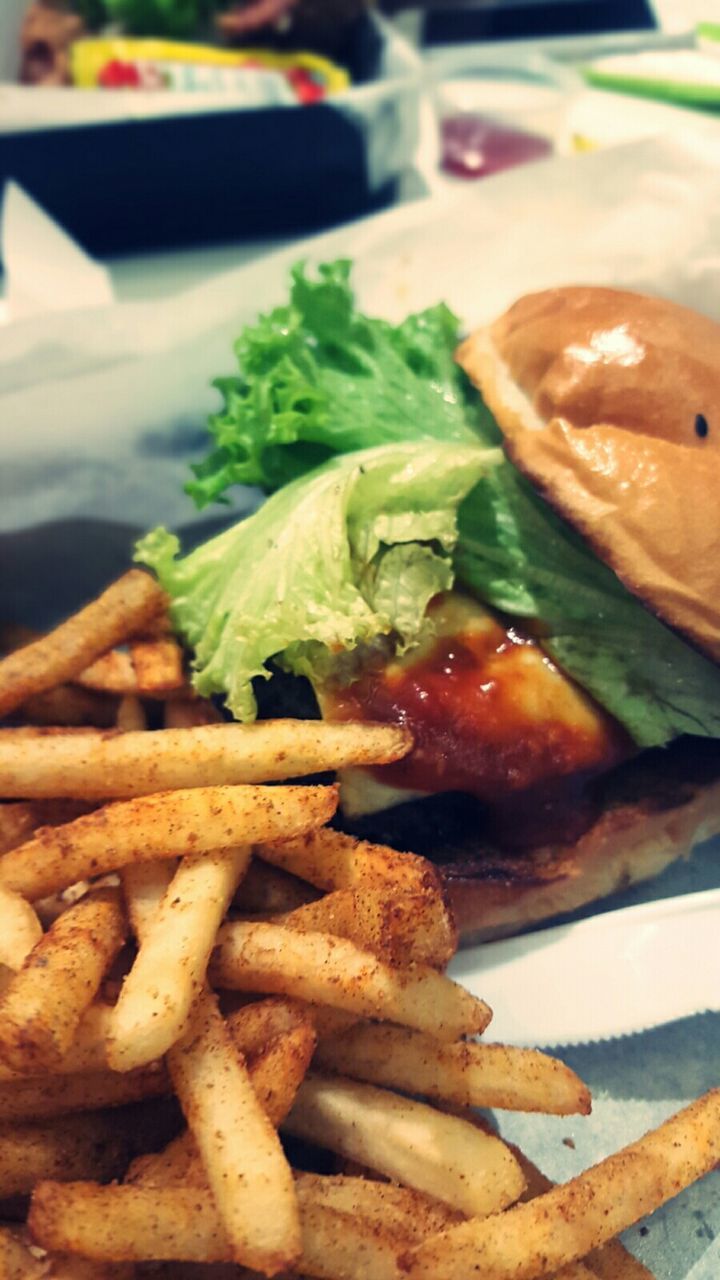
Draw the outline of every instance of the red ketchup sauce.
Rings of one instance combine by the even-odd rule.
[[[391,663],[382,669],[366,671],[357,681],[344,688],[325,692],[322,709],[329,720],[361,719],[404,724],[412,730],[416,746],[405,759],[373,771],[378,780],[392,786],[424,792],[466,791],[494,808],[521,794],[534,797],[533,808],[556,804],[560,793],[577,798],[579,781],[604,771],[630,754],[632,747],[621,728],[564,676],[544,654],[535,641],[487,615],[481,629],[472,626],[456,634],[438,634],[414,660]]]
[[[545,157],[552,153],[553,145],[547,138],[513,128],[483,116],[468,112],[446,118],[441,122],[442,167],[445,171],[462,178],[479,178]]]

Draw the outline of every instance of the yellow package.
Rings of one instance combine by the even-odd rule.
[[[308,52],[283,53],[265,49],[224,49],[156,39],[137,39],[118,37],[79,40],[73,46],[71,52],[71,71],[73,84],[82,88],[113,88],[155,90],[226,92],[245,106],[267,106],[314,102],[348,87],[350,81],[347,71],[328,59]]]

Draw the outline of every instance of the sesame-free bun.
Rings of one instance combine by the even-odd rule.
[[[717,662],[720,657],[720,325],[678,304],[625,291],[596,287],[564,287],[522,297],[493,324],[472,334],[461,346],[456,357],[484,397],[504,436],[507,454],[536,490],[585,537],[596,553],[655,614]]]

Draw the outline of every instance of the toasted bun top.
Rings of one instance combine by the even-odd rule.
[[[509,456],[540,493],[580,532],[623,581],[651,610],[718,662],[720,656],[720,325],[674,303],[608,288],[565,287],[523,297],[489,328],[477,331],[462,344],[457,359],[479,389],[502,430]]]

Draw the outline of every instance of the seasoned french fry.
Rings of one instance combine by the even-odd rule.
[[[430,861],[410,853],[402,853],[388,847],[359,840],[331,828],[322,828],[302,836],[263,842],[257,851],[263,859],[327,891],[346,889],[356,890],[361,888],[387,890],[395,894],[410,894],[443,891],[437,868]]]
[[[187,1021],[192,1003],[204,983],[208,960],[220,925],[236,887],[250,859],[252,849],[246,845],[183,858],[148,929],[143,932],[139,952],[124,984],[112,1018],[107,1047],[108,1066],[117,1071],[131,1070],[163,1055],[179,1037]]]
[[[138,691],[141,695],[151,695],[164,694],[182,688],[185,684],[182,649],[172,635],[131,639],[128,647],[130,657],[137,681]]]
[[[93,1259],[154,1260],[178,1260],[211,1263],[233,1260],[230,1243],[210,1193],[200,1188],[171,1187],[167,1189],[129,1185],[102,1187],[92,1183],[67,1183],[41,1182],[34,1192],[29,1221],[33,1234],[45,1247],[83,1254]],[[302,1249],[297,1272],[327,1280],[369,1280],[398,1280],[398,1261],[407,1238],[313,1200],[310,1188],[297,1191],[301,1207]]]
[[[345,939],[314,933],[301,933],[282,925],[234,922],[223,926],[218,936],[218,945],[210,969],[213,982],[221,987],[272,994],[287,994],[319,1004],[325,1003],[363,1017],[381,1017],[428,1032],[446,1041],[483,1031],[492,1014],[487,1005],[430,967],[416,965],[405,970],[393,968]]]
[[[229,1016],[227,1025],[236,1046],[248,1059],[248,1069],[253,1089],[260,1104],[275,1128],[281,1124],[290,1110],[311,1061],[316,1039],[310,1019],[293,1002],[271,999],[247,1006]],[[137,1157],[125,1179],[134,1183],[164,1187],[178,1184],[206,1186],[207,1180],[191,1133],[187,1131],[158,1154]]]
[[[150,929],[179,864],[175,858],[154,862],[139,862],[126,865],[121,871],[120,877],[132,929],[137,940],[144,938]]]
[[[46,1280],[47,1273],[43,1261],[33,1254],[22,1234],[18,1231],[0,1227],[0,1280]]]
[[[12,653],[0,662],[0,716],[5,716],[32,695],[46,690],[75,677],[102,653],[136,633],[165,606],[165,597],[153,579],[142,570],[130,570],[93,601],[46,636]]]
[[[105,1071],[107,1066],[105,1046],[113,1009],[111,1005],[98,1001],[89,1006],[82,1018],[69,1047],[52,1066],[55,1074],[70,1075]],[[27,1062],[22,1071],[15,1071],[0,1060],[0,1084],[6,1080],[31,1078],[44,1075],[48,1069],[39,1061]]]
[[[134,861],[145,861],[205,852],[242,840],[251,843],[281,829],[306,830],[331,818],[338,800],[335,787],[289,786],[285,787],[223,786],[164,792],[106,806],[62,827],[40,829],[33,840],[5,854],[0,861],[0,883],[33,901],[53,893],[77,881],[119,869]],[[153,735],[141,734],[144,741]]]
[[[0,855],[24,843],[38,827],[62,825],[88,812],[97,806],[83,801],[55,800],[44,801],[23,801],[12,803],[0,803]]]
[[[591,1108],[590,1092],[573,1071],[558,1060],[536,1050],[473,1042],[443,1044],[428,1035],[394,1026],[360,1024],[319,1044],[316,1061],[322,1067],[359,1080],[451,1102],[464,1107],[505,1108],[517,1111],[538,1111],[550,1114],[588,1114]]]
[[[110,728],[116,724],[117,710],[117,698],[73,684],[64,684],[28,698],[22,705],[22,717],[25,724],[47,726]]]
[[[546,1276],[589,1253],[668,1200],[692,1182],[709,1172],[720,1158],[720,1088],[698,1099],[653,1131],[574,1178],[533,1199],[485,1221],[465,1222],[444,1232],[419,1247],[407,1261],[410,1280],[429,1280],[441,1270],[446,1280],[465,1280],[468,1274],[481,1274],[484,1280],[518,1280]]]
[[[215,999],[207,991],[197,999],[186,1035],[169,1051],[168,1064],[173,1084],[197,1147],[221,1219],[231,1244],[232,1259],[272,1275],[294,1263],[301,1251],[300,1225],[292,1175],[275,1131],[257,1100],[247,1069],[218,1010]]]
[[[36,1182],[42,1179],[68,1180],[85,1179],[107,1180],[121,1175],[132,1151],[129,1136],[112,1113],[95,1112],[91,1114],[52,1119],[40,1122],[0,1126],[0,1197],[29,1194]]]
[[[226,1021],[235,1046],[250,1059],[248,1065],[253,1088],[260,1104],[276,1128],[284,1121],[293,1104],[299,1088],[311,1062],[316,1043],[316,1037],[312,1021],[307,1014],[283,1001],[267,1000],[235,1012]],[[264,1043],[260,1047],[259,1036]]]
[[[349,759],[382,764],[405,755],[411,742],[405,730],[383,725],[330,724],[319,721],[276,721],[251,724],[213,724],[192,728],[86,737],[82,734],[28,735],[9,729],[0,734],[0,794],[14,798],[70,797],[91,798],[131,798],[170,789],[210,787],[278,781],[342,767]]]
[[[42,926],[36,913],[28,902],[18,894],[0,884],[0,963],[13,970],[21,968],[26,958],[42,937]]]
[[[136,695],[138,691],[138,681],[129,655],[126,651],[118,649],[109,649],[73,678],[77,684],[86,689],[122,697]]]
[[[275,921],[305,932],[325,932],[351,940],[393,965],[404,966],[415,962],[445,969],[457,948],[457,934],[452,917],[440,894],[424,893],[389,896],[387,890],[365,890],[338,890],[282,916]]]
[[[50,1117],[117,1106],[167,1094],[171,1088],[167,1072],[162,1064],[154,1064],[136,1072],[119,1074],[110,1071],[7,1080],[0,1081],[0,1122],[39,1121]]]
[[[0,1058],[11,1067],[21,1071],[29,1063],[53,1064],[59,1062],[71,1044],[84,1012],[93,1001],[108,968],[125,940],[126,924],[119,891],[104,889],[87,895],[60,917],[32,950],[0,1001]]]
[[[254,857],[240,885],[233,903],[233,909],[243,915],[267,918],[287,913],[319,898],[319,892],[314,886],[259,859]]]
[[[132,1263],[99,1262],[68,1254],[45,1255],[43,1265],[42,1280],[134,1280],[137,1271]],[[194,1280],[200,1280],[199,1276]]]
[[[652,1273],[624,1247],[619,1240],[612,1240],[585,1256],[584,1263],[591,1277],[597,1277],[601,1280],[654,1280]]]
[[[304,1081],[283,1129],[295,1136],[330,1148],[343,1156],[357,1160],[466,1214],[480,1217],[503,1210],[520,1196],[526,1184],[517,1160],[501,1140],[464,1121],[384,1090],[336,1077],[325,1077],[312,1073]]]
[[[165,729],[184,729],[219,723],[223,723],[223,717],[212,702],[198,697],[184,696],[169,698],[164,704],[163,715],[163,721]]]
[[[441,1202],[411,1188],[355,1176],[338,1175],[324,1176],[302,1172],[296,1174],[296,1184],[300,1193],[310,1192],[313,1199],[341,1211],[402,1233],[410,1243],[418,1243],[450,1225],[462,1220],[465,1215]]]

